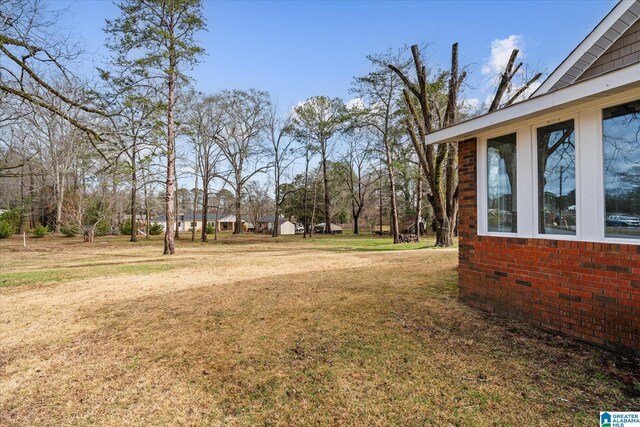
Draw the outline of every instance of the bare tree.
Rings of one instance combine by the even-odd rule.
[[[365,101],[366,114],[357,119],[364,125],[373,128],[379,135],[379,145],[387,168],[391,210],[391,221],[394,243],[399,243],[399,233],[398,210],[394,157],[394,148],[402,134],[401,111],[398,100],[402,93],[402,82],[400,78],[387,64],[394,64],[397,70],[405,72],[410,63],[402,58],[403,49],[396,52],[390,50],[381,54],[366,56],[375,69],[365,76],[355,78],[351,90]]]
[[[354,224],[354,234],[359,234],[359,222],[360,216],[375,187],[376,180],[370,167],[374,151],[372,146],[375,136],[365,129],[357,129],[346,136],[346,152],[343,156],[342,161],[337,164],[337,168],[342,180],[348,189],[351,201],[351,207]]]
[[[71,174],[73,165],[83,139],[81,133],[67,121],[49,110],[32,105],[32,111],[29,122],[30,141],[32,145],[31,151],[38,160],[39,165],[46,171],[47,176],[51,179],[56,208],[55,212],[54,231],[60,233],[63,216],[63,209],[68,183],[68,179]],[[50,102],[55,105],[59,105],[58,101],[51,99]]]
[[[78,79],[71,70],[84,53],[77,44],[73,44],[55,27],[61,12],[52,10],[43,1],[33,0],[0,0],[0,53],[3,59],[0,63],[0,91],[5,95],[44,109],[64,120],[84,133],[87,140],[105,161],[109,162],[101,147],[103,139],[100,129],[94,126],[95,119],[109,117],[102,105],[96,101],[100,98],[91,96],[91,90],[76,90],[69,92],[60,89],[72,85],[78,88],[90,87],[87,83],[77,84]]]
[[[267,124],[268,139],[271,143],[271,150],[273,158],[272,171],[273,172],[275,200],[274,207],[274,226],[272,232],[272,237],[276,237],[280,234],[277,225],[280,214],[280,208],[292,190],[282,192],[281,189],[282,178],[287,171],[300,156],[300,148],[296,146],[297,140],[290,135],[290,124],[291,118],[288,117],[283,120],[278,117],[276,108],[272,108],[269,114]]]
[[[210,186],[213,179],[219,175],[220,162],[222,157],[222,151],[217,141],[224,132],[224,117],[221,97],[216,95],[201,98],[191,105],[189,119],[191,130],[190,134],[196,154],[196,169],[202,180],[203,189],[202,198],[202,208],[201,213],[202,221],[201,242],[207,242],[207,230]]]
[[[246,211],[251,222],[256,226],[260,218],[265,217],[272,209],[274,201],[269,195],[267,185],[262,185],[255,181],[250,181],[246,187]],[[274,228],[277,228],[277,217],[274,221]]]
[[[449,247],[453,245],[453,238],[458,211],[457,182],[457,144],[443,144],[436,146],[426,144],[426,135],[432,132],[439,127],[447,127],[457,122],[458,96],[462,82],[466,77],[466,71],[460,73],[458,65],[458,44],[453,44],[451,66],[448,76],[448,87],[445,113],[441,115],[436,103],[436,98],[439,94],[437,89],[438,85],[433,85],[429,82],[427,68],[423,64],[417,44],[411,47],[417,80],[417,84],[412,82],[401,69],[392,64],[387,65],[401,78],[405,86],[403,93],[409,113],[404,122],[416,151],[430,190],[428,199],[433,208],[437,223],[436,236],[436,246]]]
[[[241,233],[241,219],[243,190],[246,184],[256,175],[265,171],[270,165],[263,161],[267,153],[267,148],[264,140],[271,103],[269,93],[252,89],[248,91],[237,90],[221,92],[223,130],[215,138],[216,143],[230,169],[228,174],[222,177],[235,193],[235,210],[236,220],[234,228],[234,234]]]

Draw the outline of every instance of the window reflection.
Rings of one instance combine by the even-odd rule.
[[[576,193],[575,170],[575,142],[574,121],[570,120],[537,129],[538,175],[538,228],[540,234],[557,234],[576,235]]]
[[[488,172],[488,231],[493,232],[517,232],[517,214],[516,203],[517,193],[516,170],[516,134],[508,135],[488,140],[487,166]]]
[[[640,100],[626,104],[609,108],[603,110],[604,185],[605,189],[605,216],[606,236],[611,237],[640,239]]]

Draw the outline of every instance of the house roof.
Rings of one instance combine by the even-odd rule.
[[[216,217],[216,213],[209,212],[207,215],[207,221],[215,221],[216,219],[220,222],[235,222],[236,218],[234,214],[218,213]],[[186,214],[179,214],[175,217],[181,221],[199,221],[203,218],[201,213],[192,214],[194,213],[188,213]],[[166,222],[166,215],[160,215],[150,220],[158,222]],[[245,219],[240,219],[244,222],[248,221]]]
[[[603,54],[619,39],[622,34],[637,21],[640,16],[640,0],[621,0],[609,13],[570,54],[548,77],[534,93],[532,97],[538,96],[571,85]]]
[[[637,22],[640,15],[640,0],[622,0],[613,9],[584,40],[545,81],[537,91],[528,99],[505,108],[470,119],[427,135],[427,144],[455,142],[473,137],[482,132],[547,113],[563,109],[581,103],[597,99],[635,87],[640,87],[640,61],[585,80],[577,81],[582,73],[590,67],[626,30]]]

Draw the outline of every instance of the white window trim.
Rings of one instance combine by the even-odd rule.
[[[519,183],[521,178],[521,174],[520,170],[521,162],[520,154],[522,150],[520,139],[520,132],[515,129],[493,134],[477,141],[477,199],[478,227],[477,231],[479,235],[506,237],[521,237],[521,229],[520,211],[522,203],[519,184],[517,184],[516,213],[517,212],[517,233],[505,232],[489,231],[488,222],[488,161],[487,157],[488,151],[488,140],[490,139],[515,133],[516,135],[516,182]]]
[[[606,225],[604,181],[604,156],[602,132],[602,111],[606,108],[627,103],[639,99],[640,91],[632,89],[632,93],[618,94],[603,100],[588,102],[579,107],[572,107],[563,112],[546,114],[543,121],[524,120],[521,124],[514,124],[476,136],[476,177],[477,235],[482,236],[513,238],[521,238],[630,245],[640,246],[640,239],[605,237]],[[538,233],[537,164],[537,129],[548,124],[573,119],[576,135],[576,235],[542,234]],[[487,158],[487,140],[516,132],[517,166],[517,195],[518,233],[488,232],[488,222],[487,199],[488,195]]]
[[[581,187],[580,146],[579,142],[580,140],[579,117],[575,114],[559,117],[541,122],[531,126],[531,154],[533,169],[532,173],[533,193],[533,238],[572,241],[581,241],[581,237],[582,225],[581,221],[582,209],[581,210],[582,202],[580,193]],[[576,233],[573,235],[557,234],[551,233],[547,234],[539,232],[539,214],[540,210],[538,194],[538,181],[539,177],[538,170],[538,164],[537,135],[538,129],[557,123],[563,122],[573,120],[574,124],[575,156],[574,163],[575,167],[576,199]]]
[[[606,197],[604,183],[604,151],[603,128],[603,110],[614,106],[623,105],[639,98],[634,98],[631,100],[611,102],[602,105],[598,111],[597,118],[598,142],[597,159],[599,166],[597,170],[599,175],[598,180],[598,198],[601,202],[598,208],[599,220],[599,234],[600,242],[614,244],[631,244],[640,245],[640,238],[630,238],[606,237]]]

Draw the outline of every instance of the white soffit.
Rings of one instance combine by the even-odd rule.
[[[549,76],[537,90],[532,94],[531,98],[556,90],[563,88],[572,84],[632,25],[640,18],[640,0],[621,0],[611,11],[556,69]]]
[[[632,65],[544,94],[513,105],[466,121],[427,135],[427,144],[455,142],[474,137],[478,133],[524,120],[599,98],[628,90],[640,86],[640,62]]]

